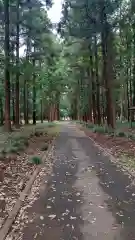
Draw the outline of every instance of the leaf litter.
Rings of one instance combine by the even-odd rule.
[[[39,199],[40,195],[40,191],[41,181],[43,178],[45,176],[51,173],[52,165],[53,165],[52,161],[54,152],[54,148],[53,146],[50,153],[49,153],[45,163],[45,166],[42,168],[32,186],[30,194],[27,196],[23,205],[20,210],[18,215],[13,225],[12,226],[10,233],[7,236],[5,240],[22,240],[23,238],[23,230],[29,223],[33,222],[36,216],[36,213],[33,213],[32,219],[29,219],[28,213],[28,209],[31,208],[35,201]],[[42,221],[44,220],[44,216],[41,215],[40,218],[41,222]],[[38,235],[38,234],[39,233],[35,234],[34,239],[36,239]],[[42,225],[43,227],[43,224]]]

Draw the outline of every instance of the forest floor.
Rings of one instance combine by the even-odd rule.
[[[9,215],[15,204],[18,198],[25,187],[28,181],[31,177],[36,167],[37,162],[37,158],[39,162],[47,150],[53,139],[57,134],[59,130],[57,124],[51,124],[46,122],[42,124],[38,123],[37,125],[33,126],[34,125],[21,126],[20,129],[15,129],[10,133],[6,133],[1,130],[0,141],[0,229]]]
[[[79,128],[83,130],[87,136],[91,138],[96,142],[100,144],[104,149],[112,154],[116,159],[116,161],[117,161],[127,168],[130,172],[135,173],[135,140],[125,137],[111,136],[107,134],[99,133],[95,133],[91,130],[93,129],[89,129],[81,125],[79,125]],[[131,133],[135,134],[135,128],[130,129],[127,125],[123,124],[120,125],[119,124],[117,129],[123,132],[127,133]]]
[[[88,138],[84,132],[80,130],[73,123],[62,123],[59,137],[56,138],[53,151],[50,156],[51,170],[48,176],[42,170],[33,185],[30,195],[27,198],[6,239],[7,240],[55,240],[110,240],[135,240],[135,234],[134,222],[135,218],[135,188],[134,179],[117,165],[110,161],[110,157],[102,152],[92,140]],[[29,203],[34,197],[34,201],[30,205]]]

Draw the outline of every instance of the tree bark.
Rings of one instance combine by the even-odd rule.
[[[40,116],[41,120],[41,123],[43,123],[43,100],[41,98],[40,103],[40,107],[41,107],[40,111],[41,117]]]
[[[5,47],[4,45],[5,49],[5,130],[7,131],[11,131],[11,127],[10,112],[10,68],[9,70],[10,64],[10,53],[9,36],[9,0],[4,0],[4,10],[5,26]]]
[[[94,122],[95,124],[97,120],[96,111],[96,100],[95,95],[96,91],[95,87],[95,83],[94,68],[93,70],[94,66],[93,61],[93,56],[91,46],[89,46],[90,54],[90,74],[91,72],[90,76],[92,84],[92,103],[93,117]]]
[[[12,99],[11,97],[12,101],[12,119],[14,125],[15,123],[15,90],[14,85],[15,85],[13,81],[12,84]]]
[[[19,74],[20,76],[19,69],[19,26],[20,22],[19,21],[20,17],[19,14],[19,10],[20,0],[17,0],[16,5],[16,86],[15,90],[16,94],[16,98],[15,113],[15,124],[17,128],[19,125],[20,116],[19,107],[20,98],[19,100],[20,93],[19,90]]]
[[[35,59],[33,59],[33,66],[34,70],[33,77],[33,123],[35,126],[36,122],[36,85],[35,87],[36,81],[35,83],[36,78],[35,71]]]
[[[97,115],[97,124],[100,125],[101,123],[101,118],[100,103],[100,89],[99,78],[98,61],[98,57],[97,42],[97,38],[96,34],[94,39],[95,51],[95,70],[96,74],[95,72],[96,82],[96,99]]]
[[[112,42],[112,35],[109,23],[107,22],[107,18],[104,4],[102,2],[101,19],[102,29],[101,34],[101,38],[102,44],[101,42],[102,48],[103,66],[103,77],[105,86],[106,94],[106,108],[107,122],[108,126],[110,126],[113,128],[115,128],[115,124],[114,107],[112,95],[112,78],[113,74],[112,57],[113,59],[112,52],[113,45]]]

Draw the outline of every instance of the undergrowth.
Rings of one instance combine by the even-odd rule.
[[[93,123],[89,122],[91,123],[80,122],[80,124],[89,129],[94,133],[106,134],[107,135],[114,137],[124,137],[132,140],[135,141],[135,134],[133,133],[124,132],[124,131],[116,129],[112,129],[111,127],[101,125],[97,125]]]
[[[30,158],[30,162],[33,164],[38,165],[42,163],[42,161],[41,157],[37,156],[33,156]]]

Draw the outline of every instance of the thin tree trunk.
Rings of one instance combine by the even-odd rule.
[[[20,116],[19,109],[19,100],[20,102],[19,95],[20,95],[19,88],[19,74],[20,76],[19,69],[19,23],[20,25],[19,18],[20,20],[19,11],[19,6],[20,0],[17,0],[16,5],[16,22],[17,20],[16,27],[16,72],[17,70],[16,75],[16,86],[15,90],[16,94],[16,98],[15,113],[15,124],[17,128],[19,125]]]
[[[42,124],[43,122],[43,118],[44,120],[43,113],[43,103],[42,90],[42,84],[40,84],[41,97],[40,102],[40,118]]]
[[[94,67],[93,63],[93,59],[92,50],[90,46],[89,45],[90,55],[90,69],[91,75],[90,73],[92,85],[92,103],[93,117],[94,123],[96,123],[96,116],[97,118],[96,113],[96,105],[95,90],[95,80],[94,71],[93,67]]]
[[[92,97],[91,94],[92,88],[91,84],[92,86],[91,82],[90,71],[89,67],[87,67],[86,72],[87,72],[88,84],[88,91],[89,89],[88,94],[88,113],[87,114],[88,118],[87,116],[88,120],[88,121],[92,122]],[[81,82],[81,91],[83,87],[82,84],[82,80]]]
[[[115,121],[114,110],[114,106],[112,96],[112,68],[113,70],[112,63],[112,58],[111,60],[112,55],[112,51],[111,47],[113,47],[112,44],[112,35],[110,27],[108,21],[107,23],[107,18],[105,10],[105,7],[103,3],[100,4],[102,4],[101,19],[102,29],[101,34],[102,48],[103,66],[103,77],[105,85],[106,95],[106,106],[107,122],[108,126],[110,126],[113,128],[115,128]]]
[[[40,111],[41,117],[41,123],[43,123],[43,101],[41,97],[40,103],[40,107],[41,107]]]
[[[96,84],[97,88],[96,95],[96,100],[97,114],[97,122],[100,126],[101,122],[101,118],[100,103],[100,89],[99,80],[98,65],[98,57],[97,42],[97,38],[95,34],[95,40],[94,38],[95,42],[95,67],[96,75],[95,73],[96,77]]]
[[[14,125],[15,123],[15,91],[14,84],[12,81],[12,99],[11,97],[12,101],[12,119]]]
[[[36,124],[36,81],[35,83],[36,77],[35,72],[33,74],[33,124]],[[33,68],[35,68],[35,59],[33,59]],[[35,71],[35,69],[33,70]]]
[[[28,81],[26,84],[26,124],[29,124],[29,94]]]
[[[4,0],[4,9],[5,25],[5,130],[7,131],[11,131],[11,127],[10,112],[10,72],[9,68],[10,62],[10,54],[9,37],[9,0]]]
[[[24,118],[25,124],[27,124],[26,113],[26,80],[24,80],[23,93],[23,106]]]
[[[127,92],[126,90],[127,100],[127,109],[128,107],[127,112],[127,118],[129,123],[130,119],[130,109],[129,111],[130,106],[129,91],[129,59],[127,59],[126,66],[126,81],[127,79],[126,84],[126,88]],[[127,33],[126,42],[126,50],[129,51],[129,46],[130,48],[129,44],[128,35]]]
[[[26,107],[25,112],[25,118],[26,116],[25,120],[25,124],[28,124],[29,122],[29,99],[28,101],[29,95],[29,90],[28,81],[26,78],[25,83],[25,109]],[[30,39],[31,33],[30,22],[29,25],[27,40],[27,51],[26,56],[26,60],[29,64],[30,58],[31,48],[31,44]],[[32,9],[31,4],[31,0],[27,0],[28,7],[29,11],[30,16],[31,14],[31,7]]]

